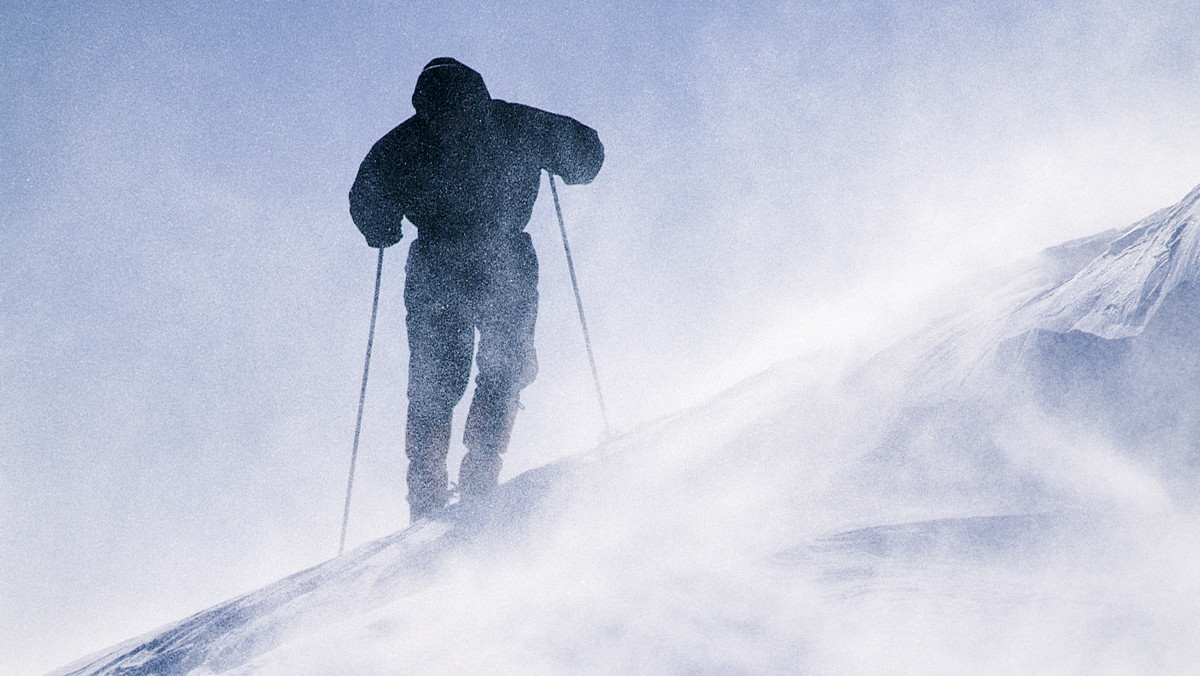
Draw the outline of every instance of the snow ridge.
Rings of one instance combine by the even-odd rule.
[[[1080,331],[1108,341],[1140,336],[1173,291],[1200,281],[1200,185],[1177,204],[1160,210],[1127,227],[1115,229],[1048,248],[1032,259],[1007,269],[992,272],[936,321],[876,357],[864,371],[869,374],[893,373],[896,365],[901,365],[905,401],[942,400],[976,384],[988,385],[991,367],[1005,368],[1004,345],[1017,346],[1007,354],[1022,354],[1025,341],[1040,333],[1067,334]]]
[[[1105,339],[1119,339],[1139,335],[1169,294],[1182,284],[1200,280],[1200,185],[1175,206],[1161,210],[1137,223],[1126,233],[1111,243],[1107,250],[1062,285],[1018,310],[1008,332],[1010,336],[1032,329],[1041,329],[1063,333],[1074,330],[1089,333]]]

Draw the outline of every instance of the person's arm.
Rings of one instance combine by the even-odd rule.
[[[404,191],[399,178],[398,165],[403,159],[399,150],[398,128],[387,135],[373,146],[361,165],[349,195],[349,208],[352,219],[367,241],[368,247],[381,248],[390,246],[400,241],[402,235],[401,224],[405,211]]]
[[[511,107],[513,114],[520,118],[540,149],[542,168],[561,177],[565,183],[573,185],[589,183],[595,178],[604,161],[604,149],[595,130],[569,117],[518,104],[505,104]]]

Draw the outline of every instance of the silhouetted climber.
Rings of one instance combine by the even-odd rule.
[[[410,358],[406,444],[410,512],[413,522],[444,506],[449,498],[447,464],[453,406],[462,398],[469,379],[477,329],[479,333],[476,391],[467,417],[464,442],[468,450],[460,467],[459,488],[464,499],[480,496],[495,488],[519,403],[520,391],[534,380],[538,368],[533,339],[538,303],[538,264],[530,236],[523,231],[531,216],[544,168],[571,184],[590,183],[603,164],[604,150],[595,131],[571,118],[491,98],[480,74],[454,59],[442,57],[427,63],[419,77],[411,100],[416,113],[378,141],[364,159],[350,193],[350,214],[371,247],[387,247],[401,240],[401,218],[407,218],[419,231],[407,257],[405,297]]]

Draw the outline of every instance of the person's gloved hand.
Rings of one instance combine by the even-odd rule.
[[[401,240],[402,234],[400,227],[384,227],[370,234],[364,233],[365,238],[368,246],[372,248],[385,248],[395,244]]]

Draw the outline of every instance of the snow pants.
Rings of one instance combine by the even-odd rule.
[[[465,498],[484,494],[495,487],[519,403],[519,392],[534,380],[537,370],[534,336],[538,301],[538,262],[528,233],[477,241],[416,239],[410,247],[406,270],[405,304],[410,355],[406,449],[408,460],[408,503],[414,521],[444,506],[449,498],[447,464],[453,409],[466,391],[474,355],[478,370],[475,393],[467,416],[464,443],[468,450],[460,468],[459,488]]]

